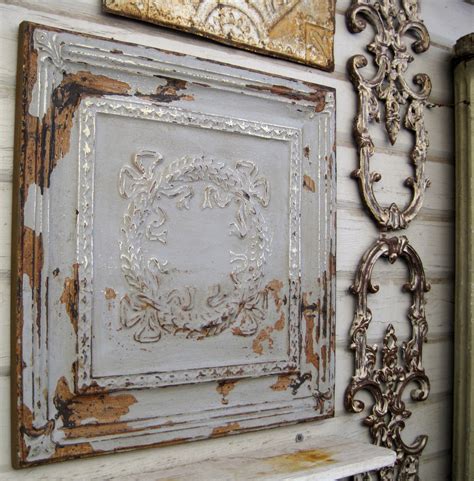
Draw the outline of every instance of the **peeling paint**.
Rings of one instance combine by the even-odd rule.
[[[227,398],[230,392],[234,389],[237,382],[238,381],[222,381],[218,383],[216,390],[222,397],[221,402],[222,404],[227,405],[229,402]]]
[[[22,272],[28,276],[31,289],[39,287],[39,280],[41,276],[41,272],[43,267],[43,249],[42,234],[36,235],[35,231],[29,227],[23,226],[23,236],[22,234],[23,242]]]
[[[277,331],[281,331],[284,329],[285,323],[285,316],[283,312],[282,311],[279,318],[274,325],[274,329]]]
[[[309,304],[307,299],[309,294],[303,292],[302,301],[302,311],[305,321],[306,330],[305,335],[305,339],[304,350],[307,362],[312,364],[318,371],[319,367],[319,356],[317,352],[315,352],[315,341],[314,337],[315,327],[315,312],[319,312],[317,304]]]
[[[72,74],[66,74],[60,84],[52,93],[52,104],[42,119],[38,119],[29,113],[24,113],[23,132],[24,140],[22,144],[26,165],[28,170],[25,175],[24,200],[25,202],[30,184],[36,184],[42,189],[49,187],[51,174],[57,163],[61,159],[68,153],[70,146],[70,136],[75,113],[81,101],[88,96],[95,96],[111,94],[122,95],[129,93],[130,86],[122,81],[111,79],[102,75],[96,75],[86,71],[82,71]],[[44,152],[49,152],[48,159],[45,158]],[[23,108],[27,112],[28,104]],[[26,100],[31,98],[31,91]]]
[[[239,429],[240,429],[240,424],[237,422],[233,422],[226,425],[217,427],[212,430],[212,436],[218,436],[230,433]]]
[[[308,175],[305,174],[303,177],[303,188],[311,192],[316,192],[316,184],[314,180]]]
[[[47,421],[44,425],[40,427],[34,426],[33,422],[34,418],[33,413],[24,403],[21,407],[21,420],[20,431],[24,435],[20,437],[18,449],[24,458],[28,459],[32,453],[34,453],[38,445],[42,444],[44,439],[44,445],[52,445],[51,434],[54,428],[54,421],[52,420]]]
[[[296,91],[288,87],[280,85],[273,85],[269,86],[265,85],[259,85],[247,84],[246,87],[252,90],[268,92],[295,101],[310,102],[316,112],[321,112],[324,110],[326,103],[326,91],[322,89],[315,90],[310,92],[306,92]]]
[[[268,349],[273,349],[273,339],[271,338],[271,334],[273,331],[273,327],[267,327],[259,331],[259,332],[255,338],[252,343],[252,349],[256,354],[261,355],[264,353],[264,343],[267,342],[268,344]]]
[[[279,375],[276,382],[270,386],[271,389],[275,391],[284,391],[288,389],[292,381],[292,377],[286,374],[282,375]]]
[[[272,326],[268,326],[260,330],[252,342],[252,348],[253,352],[259,355],[263,355],[264,353],[265,343],[270,351],[273,347],[274,343],[271,334],[275,331],[281,331],[285,328],[286,319],[285,314],[282,309],[282,305],[286,305],[287,300],[286,298],[282,299],[280,293],[283,286],[283,282],[279,280],[275,279],[268,283],[265,289],[273,298],[275,305],[277,311],[280,315],[276,322]]]
[[[67,277],[65,278],[63,291],[60,298],[60,302],[65,305],[65,308],[75,332],[77,335],[78,325],[78,312],[79,290],[78,272],[79,268],[79,264],[75,263],[72,267],[72,271],[73,273],[72,277]]]
[[[188,101],[194,101],[194,96],[189,94],[179,93],[181,90],[185,90],[187,87],[187,82],[183,80],[178,79],[166,78],[166,85],[162,86],[158,86],[154,94],[141,94],[138,92],[135,94],[139,97],[144,98],[162,103],[168,103],[181,100]]]
[[[130,394],[108,394],[110,393],[96,394],[76,395],[70,391],[68,384],[65,378],[61,377],[58,382],[55,393],[54,402],[59,414],[62,419],[64,426],[70,428],[78,426],[91,419],[101,423],[112,423],[118,421],[129,412],[129,407],[137,402],[135,397]]]
[[[331,278],[335,277],[336,275],[336,256],[332,253],[330,253],[329,256],[329,274]]]
[[[306,381],[311,381],[313,376],[310,372],[308,372],[303,374],[299,373],[298,373],[297,377],[291,382],[290,386],[292,389],[292,394],[295,395],[298,393],[299,389],[303,386]]]
[[[57,445],[53,454],[52,459],[65,459],[74,457],[83,456],[89,455],[94,453],[94,449],[90,443],[77,443],[79,444],[67,445]]]
[[[67,439],[82,438],[97,438],[95,437],[114,435],[124,433],[131,433],[155,430],[172,426],[175,424],[171,421],[169,421],[159,425],[153,425],[145,427],[134,427],[126,422],[118,422],[95,424],[86,424],[72,428],[62,427],[64,434]]]
[[[34,321],[36,324],[38,335],[42,335],[40,326],[42,305],[41,298],[43,261],[44,257],[42,234],[36,235],[35,231],[28,227],[23,226],[22,239],[22,249],[21,270],[22,276],[26,275],[29,281],[29,284],[33,294],[33,302],[36,307],[36,317]]]
[[[116,294],[115,290],[112,288],[107,287],[105,290],[104,294],[106,299],[109,300],[115,299],[117,295]]]
[[[109,94],[122,95],[129,93],[130,88],[127,83],[101,75],[95,75],[89,72],[84,71],[80,71],[76,73],[65,75],[61,83],[55,90],[52,97],[53,107],[51,118],[51,122],[54,123],[54,133],[52,151],[51,167],[49,171],[49,177],[58,160],[62,158],[69,152],[70,144],[70,135],[73,123],[74,114],[80,103],[83,99],[89,96],[105,95]],[[49,187],[49,178],[47,184]]]
[[[276,279],[269,282],[266,287],[267,292],[269,292],[273,297],[278,312],[280,312],[281,307],[283,303],[283,301],[280,296],[281,289],[283,288],[283,282],[279,280]]]
[[[126,423],[108,423],[106,424],[85,424],[87,425],[71,428],[63,428],[64,434],[67,439],[84,438],[94,438],[96,437],[113,435],[135,431]]]
[[[321,346],[321,350],[322,370],[322,374],[321,378],[323,382],[327,382],[326,381],[328,362],[327,350],[326,345],[322,345],[324,346]]]

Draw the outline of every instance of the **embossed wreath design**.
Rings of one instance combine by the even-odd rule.
[[[135,329],[134,338],[137,342],[146,343],[159,341],[164,333],[198,339],[217,335],[232,327],[233,335],[250,336],[255,334],[265,315],[266,303],[266,291],[262,286],[266,256],[270,251],[271,237],[261,209],[268,206],[270,198],[269,184],[266,178],[260,175],[256,165],[249,161],[237,161],[234,167],[202,157],[183,157],[163,167],[161,154],[150,151],[141,151],[132,158],[131,166],[125,165],[119,173],[119,194],[130,201],[122,222],[120,248],[123,275],[129,287],[129,292],[120,299],[120,320],[123,327]],[[162,287],[162,278],[168,274],[168,261],[155,258],[145,259],[142,250],[143,243],[147,241],[167,242],[167,214],[159,204],[163,198],[175,199],[177,209],[189,209],[195,193],[194,184],[200,182],[205,183],[201,209],[226,208],[232,206],[236,208],[234,221],[229,225],[229,233],[246,242],[247,248],[242,252],[230,252],[232,289],[225,291],[219,283],[208,287],[205,311],[195,309],[196,288],[188,286],[167,290]]]

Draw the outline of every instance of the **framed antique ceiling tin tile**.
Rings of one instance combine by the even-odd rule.
[[[108,12],[182,30],[210,38],[217,41],[249,50],[283,58],[330,71],[334,69],[333,45],[335,25],[335,0],[103,0],[104,9]]]
[[[20,467],[80,456],[215,437],[333,415],[334,361],[335,204],[334,93],[332,89],[139,46],[24,23],[21,27],[17,118],[13,262],[13,411],[14,465]]]

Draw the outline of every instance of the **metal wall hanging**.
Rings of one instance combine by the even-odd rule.
[[[330,71],[334,70],[333,45],[335,22],[335,0],[286,0],[280,1],[258,0],[243,1],[239,0],[182,0],[178,2],[171,0],[102,0],[105,11],[185,31],[207,37],[217,41],[250,50],[299,62]]]
[[[364,30],[368,22],[375,28],[374,40],[367,46],[367,50],[374,56],[375,74],[369,78],[364,77],[362,69],[369,63],[364,55],[356,55],[350,58],[348,65],[349,74],[358,95],[358,113],[354,123],[354,135],[359,151],[359,168],[352,173],[353,177],[358,180],[361,196],[366,207],[377,224],[384,230],[396,230],[405,228],[415,217],[421,208],[425,191],[430,183],[425,174],[425,166],[428,144],[428,138],[424,122],[424,111],[431,88],[431,82],[427,74],[419,73],[413,77],[414,87],[410,86],[405,76],[409,65],[414,59],[404,42],[407,32],[417,37],[411,46],[414,52],[418,54],[427,50],[430,44],[429,34],[418,13],[418,2],[414,0],[354,0],[346,14],[348,29],[353,33],[358,33]],[[405,185],[413,191],[411,201],[402,209],[394,202],[388,207],[381,206],[377,200],[373,185],[381,180],[381,175],[370,170],[370,160],[375,154],[375,146],[369,130],[370,123],[383,121],[391,144],[395,144],[400,130],[403,127],[414,134],[414,146],[409,156],[414,167],[414,176],[405,179]]]
[[[335,264],[335,95],[332,89],[152,49],[26,23],[21,27],[16,149],[13,290],[13,460],[18,467],[145,446],[162,445],[212,437],[332,416],[334,412]]]
[[[422,362],[422,349],[427,336],[428,326],[425,316],[425,294],[430,288],[426,281],[423,267],[419,256],[404,236],[388,238],[382,235],[366,252],[361,260],[351,292],[357,296],[357,305],[350,333],[351,339],[350,346],[355,355],[355,373],[346,391],[344,401],[347,410],[357,413],[365,408],[364,402],[356,398],[357,394],[362,391],[367,391],[373,399],[369,415],[363,421],[369,428],[373,443],[397,451],[397,461],[393,468],[384,468],[379,472],[356,479],[378,479],[383,481],[417,479],[419,458],[427,442],[427,435],[419,435],[412,444],[406,444],[401,437],[405,422],[411,415],[403,399],[406,390],[411,389],[411,399],[415,401],[423,401],[427,399],[431,387]],[[368,344],[368,331],[372,318],[372,314],[368,305],[368,295],[376,293],[380,287],[372,283],[373,268],[380,258],[386,258],[391,264],[400,258],[406,261],[409,271],[409,281],[402,288],[412,296],[412,303],[407,316],[411,327],[411,338],[399,345],[393,324],[387,326],[381,349],[376,345]]]

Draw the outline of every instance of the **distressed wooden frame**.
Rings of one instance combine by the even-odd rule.
[[[161,446],[332,416],[334,412],[335,298],[335,93],[332,89],[157,50],[51,28],[24,22],[20,28],[15,158],[14,219],[12,265],[12,457],[15,468],[148,446]],[[280,298],[281,281],[265,286],[264,293],[277,311],[288,312],[288,336],[297,353],[287,361],[252,371],[202,372],[205,382],[197,382],[195,377],[173,380],[160,376],[119,377],[112,382],[95,378],[89,367],[90,347],[88,298],[95,288],[90,285],[88,251],[91,240],[89,174],[93,165],[94,115],[107,115],[109,111],[118,116],[182,125],[205,128],[285,142],[289,150],[288,164],[297,166],[292,174],[296,195],[288,193],[292,208],[301,208],[300,234],[287,232],[288,237],[303,240],[290,256],[288,285],[294,301]],[[276,125],[259,117],[261,109],[243,111],[244,119],[215,114],[220,107],[205,100],[226,94],[231,99],[271,105],[287,125]],[[265,205],[265,181],[248,162],[237,166],[250,184],[251,197]],[[152,159],[157,166],[162,160],[156,152],[139,151],[120,172],[128,183],[134,165],[145,176],[141,163]],[[250,321],[239,327],[254,334],[253,342],[262,343],[286,325],[284,321],[257,331]],[[118,193],[129,200],[135,191],[119,183]],[[113,309],[116,293],[106,288],[103,294]],[[171,405],[176,411],[159,414],[155,405]],[[185,331],[190,337],[208,335],[205,329]],[[59,182],[60,178],[77,178],[77,193],[69,182]],[[193,396],[181,396],[190,386],[196,389]],[[158,343],[157,332],[143,340]],[[208,398],[207,419],[202,419]],[[297,336],[290,335],[292,321]],[[147,416],[140,416],[140,409],[146,409]],[[207,202],[218,202],[211,195]]]
[[[218,42],[256,52],[308,65],[329,71],[334,69],[335,0],[291,0],[283,2],[271,2],[264,0],[257,0],[241,2],[234,0],[219,1],[215,0],[197,2],[187,1],[175,2],[167,0],[103,0],[103,7],[106,12],[136,19],[206,37]]]

